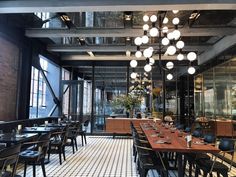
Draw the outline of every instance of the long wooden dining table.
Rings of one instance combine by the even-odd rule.
[[[184,177],[183,160],[183,155],[187,153],[217,153],[221,151],[216,147],[209,144],[204,143],[202,139],[197,138],[193,138],[192,141],[191,148],[187,147],[187,143],[185,138],[187,134],[183,132],[179,132],[179,130],[175,130],[174,128],[170,128],[167,126],[163,126],[163,124],[159,123],[150,122],[148,123],[142,123],[140,124],[141,128],[145,135],[153,150],[157,152],[174,152],[178,153],[178,177]]]

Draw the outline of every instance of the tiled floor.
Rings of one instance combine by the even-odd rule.
[[[87,138],[87,146],[82,147],[80,143],[80,138],[78,138],[79,145],[79,149],[73,155],[71,147],[66,147],[66,155],[67,159],[59,166],[59,158],[56,154],[51,156],[51,162],[46,165],[46,169],[47,177],[111,177],[138,177],[138,176],[135,164],[133,163],[132,150],[132,139],[124,137],[120,138],[112,139],[112,137],[106,136],[98,137],[100,136],[91,136]],[[18,168],[17,173],[23,176],[23,165],[20,163]],[[37,177],[43,176],[40,165],[37,168]],[[158,176],[158,174],[154,171],[149,171],[148,177]],[[27,174],[28,177],[32,177],[32,167],[28,167]],[[233,167],[229,176],[233,176],[232,173],[236,174],[236,169]],[[176,175],[176,171],[171,171],[169,175],[175,177]]]

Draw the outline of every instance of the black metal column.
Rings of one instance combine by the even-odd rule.
[[[163,119],[165,116],[165,112],[166,114],[165,108],[166,108],[165,104],[166,96],[166,82],[165,77],[166,73],[165,75],[165,70],[162,70],[162,81],[163,85],[162,83],[163,91],[163,96],[162,94],[163,100],[163,111],[162,109]]]
[[[95,67],[93,62],[92,71],[92,99],[91,103],[92,101],[91,112],[91,133],[93,133],[95,119],[94,121],[95,118],[94,113],[95,100],[94,96],[95,98]]]
[[[127,89],[126,93],[128,96],[129,90],[129,79],[130,81],[129,75],[130,77],[129,68],[129,64],[127,67],[127,86],[126,84]]]

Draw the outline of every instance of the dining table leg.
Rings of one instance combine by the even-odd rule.
[[[184,177],[183,161],[183,154],[182,153],[178,153],[178,177]]]

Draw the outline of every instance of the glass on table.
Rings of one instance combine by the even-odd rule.
[[[178,131],[178,136],[181,137],[183,136],[183,131],[181,130]]]
[[[0,139],[3,135],[3,130],[0,130]]]
[[[33,127],[38,127],[38,124],[33,124]]]

